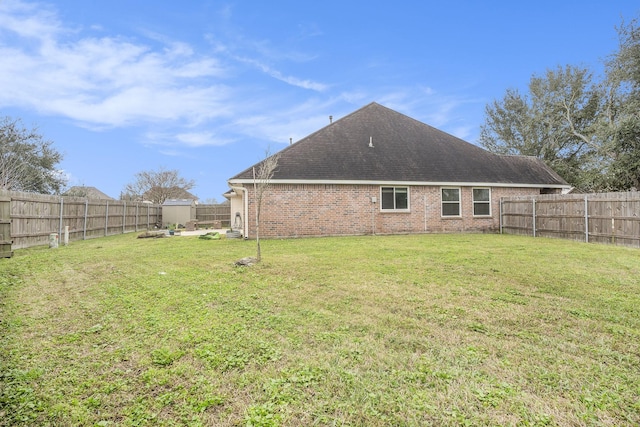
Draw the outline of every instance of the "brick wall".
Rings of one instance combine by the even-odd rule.
[[[497,231],[499,227],[499,202],[501,197],[540,194],[540,189],[522,188],[491,188],[491,217],[473,217],[472,187],[461,187],[461,217],[453,218],[442,218],[441,212],[440,186],[409,186],[409,212],[381,212],[380,207],[380,185],[272,184],[264,196],[261,214],[261,237],[290,237],[344,235],[462,232]],[[249,238],[255,237],[255,221],[256,209],[252,185],[247,187],[249,198]],[[376,203],[372,203],[372,197],[376,197]]]

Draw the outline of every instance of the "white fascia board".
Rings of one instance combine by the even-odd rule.
[[[520,188],[550,188],[567,189],[572,188],[568,185],[554,184],[534,184],[512,183],[498,183],[476,182],[428,182],[406,181],[384,181],[362,180],[316,180],[294,179],[280,180],[272,179],[268,182],[272,184],[289,184],[324,185],[369,185],[392,186],[440,186],[463,187],[497,187]],[[254,184],[254,179],[234,179],[227,182],[231,185],[244,184]]]

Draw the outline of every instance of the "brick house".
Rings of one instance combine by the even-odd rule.
[[[499,202],[501,197],[565,192],[571,188],[560,176],[538,159],[532,157],[497,155],[376,103],[372,103],[319,130],[282,150],[268,191],[264,197],[261,213],[261,237],[278,237],[482,231],[496,231],[499,227]],[[259,163],[228,180],[231,190],[224,195],[231,201],[231,223],[248,238],[255,237],[255,200],[253,170]]]

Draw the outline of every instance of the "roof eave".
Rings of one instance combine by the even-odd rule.
[[[272,184],[293,185],[291,184],[342,185],[377,185],[400,186],[449,186],[472,187],[497,187],[520,188],[540,188],[571,189],[570,185],[555,183],[520,183],[498,182],[464,182],[442,181],[390,181],[368,180],[320,180],[298,179],[272,179],[268,182]],[[253,184],[258,181],[251,179],[232,179],[228,181],[229,186],[241,184]]]

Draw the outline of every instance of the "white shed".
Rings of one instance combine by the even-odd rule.
[[[162,206],[162,222],[164,227],[174,224],[186,225],[187,222],[196,220],[196,201],[192,199],[167,199]]]

